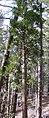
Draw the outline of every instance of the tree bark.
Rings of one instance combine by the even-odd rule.
[[[40,24],[40,31],[41,29],[40,34],[40,85],[39,98],[39,118],[42,118],[42,63],[43,65],[42,60],[43,51],[42,48],[42,2],[40,5],[40,19],[41,17]]]
[[[14,113],[13,118],[15,118],[16,108],[17,98],[17,94],[18,90],[16,88],[15,93],[14,100],[13,111],[13,115]]]
[[[2,95],[1,90],[3,83],[3,82],[5,78],[3,75],[6,69],[7,63],[8,65],[8,60],[10,51],[9,50],[11,42],[12,42],[13,36],[10,36],[9,40],[8,40],[5,52],[3,60],[1,64],[1,69],[2,73],[0,77],[0,102],[1,100],[0,105],[0,113],[2,114],[1,108],[2,100]],[[4,110],[3,109],[3,111],[4,111]],[[1,117],[2,117],[2,116],[1,115]]]
[[[42,46],[42,2],[40,5],[40,18],[41,16],[40,27],[41,31],[40,32],[40,48],[41,46],[40,53],[40,87],[39,100],[39,118],[42,118],[42,57],[43,53]]]
[[[42,2],[40,5],[40,19],[41,17],[40,22],[40,61],[38,61],[38,89],[37,102],[38,104],[37,107],[38,105],[37,110],[37,118],[42,118],[42,63],[43,65],[42,58],[43,53],[42,46]]]
[[[27,118],[27,86],[26,82],[27,78],[27,65],[26,52],[26,48],[23,42],[22,45],[22,118]]]
[[[49,41],[48,43],[48,96],[49,94]]]

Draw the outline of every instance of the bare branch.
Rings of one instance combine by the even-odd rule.
[[[0,6],[6,7],[13,8],[12,6],[4,5],[0,4]]]

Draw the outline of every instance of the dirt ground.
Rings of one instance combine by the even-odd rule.
[[[49,100],[49,96],[45,95],[47,96],[43,96],[42,101],[42,114],[43,118],[49,118]],[[28,109],[27,110],[28,114],[28,118],[36,118],[36,114],[35,103],[34,98],[33,100],[29,99],[28,100]],[[22,107],[17,107],[16,111],[16,115],[15,118],[22,118]],[[47,115],[48,117],[46,117]]]

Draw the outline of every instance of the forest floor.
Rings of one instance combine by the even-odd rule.
[[[42,98],[42,114],[43,118],[47,118],[47,117],[44,117],[47,116],[49,118],[49,101],[49,96],[45,95],[43,95]],[[35,103],[35,97],[32,98],[34,99],[28,99],[28,109],[27,110],[28,114],[28,118],[36,118],[36,114]],[[22,118],[22,107],[17,107],[16,111],[16,115],[15,118]]]

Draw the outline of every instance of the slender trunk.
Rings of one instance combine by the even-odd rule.
[[[36,118],[42,118],[42,85],[41,81],[42,83],[41,79],[40,75],[41,77],[40,73],[41,75],[40,71],[41,73],[41,67],[39,62],[38,61],[38,66],[37,77],[38,81],[37,79],[38,83],[38,85],[36,97],[37,99],[36,104],[37,102],[36,107]]]
[[[39,103],[40,107],[39,105],[39,118],[42,118],[42,65],[40,65],[40,89],[39,100],[40,100]]]
[[[13,118],[15,118],[16,109],[17,99],[17,92],[18,90],[16,88],[15,92],[14,101],[13,112],[14,116],[13,114]]]
[[[6,67],[8,63],[9,54],[10,52],[9,52],[9,47],[10,47],[11,42],[13,38],[13,36],[10,36],[9,40],[8,40],[7,46],[6,46],[5,54],[4,54],[4,57],[2,63],[1,63],[1,71],[2,71],[1,77],[0,77],[0,100],[1,102],[0,102],[0,113],[2,114],[2,111],[1,111],[1,104],[2,104],[2,93],[1,93],[2,91],[1,91],[1,88],[2,88],[3,82],[4,81],[5,77],[3,77],[3,75],[6,69]],[[4,109],[4,108],[3,108]],[[4,110],[3,111],[4,111]]]
[[[7,75],[6,78],[6,84],[4,84],[3,89],[3,93],[5,89],[5,92],[3,96],[2,105],[2,118],[5,118],[5,114],[7,110],[7,99],[8,87],[8,79],[9,75]],[[5,107],[6,105],[6,109]]]
[[[41,16],[40,27],[41,31],[40,32],[40,48],[41,46],[40,51],[40,85],[39,98],[39,118],[42,118],[42,57],[43,53],[42,48],[42,2],[40,5],[40,18]]]
[[[38,91],[39,93],[39,71],[38,62],[37,65],[37,75],[36,73],[37,81],[37,85],[36,98],[36,109],[35,107],[36,111],[36,118],[38,118],[39,113],[38,115],[39,102],[38,95],[39,95]]]
[[[49,94],[49,41],[48,43],[48,96]]]
[[[11,103],[10,108],[10,113],[12,114],[13,113],[13,109],[14,99],[13,101],[14,97],[14,91],[12,87],[11,94],[11,96],[10,105]]]
[[[6,108],[7,112],[7,117],[8,115],[8,83],[9,75],[8,73],[6,80],[6,86],[7,98],[7,110]]]
[[[22,109],[22,118],[27,118],[27,87],[26,83],[27,75],[27,67],[26,54],[26,48],[23,42],[22,44],[22,104],[23,102]]]
[[[38,104],[37,107],[38,105],[37,110],[37,118],[42,118],[42,63],[43,65],[42,58],[43,53],[42,50],[42,2],[40,5],[40,19],[41,17],[40,24],[40,31],[41,29],[40,34],[40,62],[38,62],[38,89],[37,102]]]
[[[11,81],[9,76],[8,83],[8,97],[7,101],[8,103],[7,114],[8,118],[10,118],[10,104],[11,94],[11,90],[10,85],[11,87]]]

